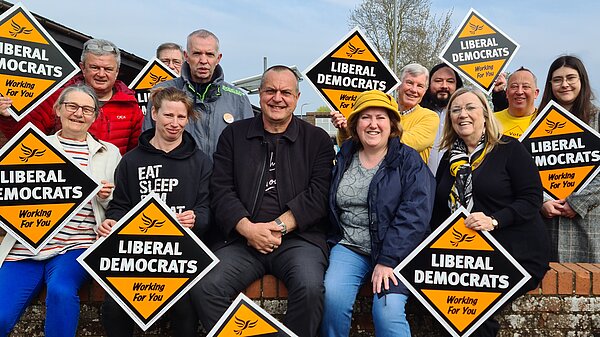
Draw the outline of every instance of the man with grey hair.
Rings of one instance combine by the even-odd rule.
[[[419,104],[428,88],[429,72],[424,66],[416,63],[412,63],[407,65],[401,69],[400,78],[401,83],[397,90],[397,99],[401,118],[400,123],[403,130],[401,142],[415,149],[427,164],[429,155],[435,139],[439,124],[439,118],[438,114],[431,110],[420,106]],[[331,112],[331,121],[338,130],[338,142],[340,143],[349,137],[347,130],[347,122],[344,116],[338,112]]]
[[[186,126],[186,130],[192,134],[201,150],[212,158],[219,136],[225,127],[235,121],[253,117],[252,107],[247,96],[242,91],[225,81],[223,69],[219,64],[222,56],[219,47],[219,39],[209,30],[200,29],[189,34],[187,38],[187,47],[184,53],[185,62],[182,64],[180,77],[157,84],[156,87],[169,87],[173,86],[185,91],[194,103],[194,109],[199,113],[200,117]],[[144,130],[152,128],[154,124],[150,114],[146,114],[142,129]],[[151,111],[151,103],[149,103],[147,111]]]
[[[7,110],[11,103],[10,99],[3,97],[0,101],[0,129],[7,138],[12,138],[26,123],[31,122],[43,132],[48,135],[53,134],[61,129],[60,121],[56,118],[53,106],[64,88],[77,84],[86,84],[94,90],[100,103],[100,111],[99,115],[89,129],[90,133],[100,140],[109,142],[117,146],[122,154],[136,147],[140,133],[143,119],[143,115],[135,98],[135,93],[121,81],[117,80],[121,60],[120,51],[112,42],[101,39],[91,39],[83,44],[80,66],[82,73],[75,76],[17,123],[10,115]]]
[[[220,261],[191,291],[191,296],[204,328],[208,331],[214,326],[236,296],[254,281],[270,273],[284,282],[288,291],[288,304],[284,324],[298,336],[309,337],[316,336],[322,314],[324,290],[323,280],[327,261],[328,250],[326,242],[327,221],[327,203],[334,152],[330,139],[325,131],[293,116],[300,95],[297,76],[290,67],[278,65],[267,69],[263,75],[259,91],[261,114],[253,118],[233,123],[225,129],[219,139],[214,158],[213,174],[211,178],[211,206],[215,220],[206,241]]]
[[[181,67],[183,63],[184,59],[184,52],[182,47],[178,44],[170,42],[166,42],[158,46],[156,52],[156,57],[178,75],[180,75]]]

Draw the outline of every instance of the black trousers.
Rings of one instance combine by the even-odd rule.
[[[317,335],[319,325],[322,318],[324,290],[323,280],[327,264],[327,258],[320,248],[296,236],[284,237],[280,247],[270,254],[263,254],[248,246],[246,242],[239,240],[214,252],[221,261],[191,289],[192,302],[206,331],[210,331],[241,291],[245,289],[254,281],[266,274],[271,274],[284,282],[288,291],[288,301],[286,314],[283,324],[299,336],[308,337]]]
[[[101,318],[107,337],[133,337],[135,323],[130,317],[118,304],[113,298],[106,294],[105,300],[101,308],[102,312]],[[188,293],[183,296],[171,307],[167,313],[171,320],[171,324],[173,336],[178,337],[194,337],[198,336],[198,322],[197,315],[193,307]]]

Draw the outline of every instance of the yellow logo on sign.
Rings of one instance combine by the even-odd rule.
[[[44,164],[61,164],[66,163],[52,151],[40,140],[36,134],[31,133],[24,138],[20,143],[13,146],[13,148],[0,163],[0,165],[21,165]]]
[[[43,156],[46,151],[47,150],[40,150],[36,148],[33,149],[28,147],[24,144],[21,144],[21,151],[23,152],[23,156],[18,157],[22,160],[20,161],[27,163],[31,157],[39,157]]]
[[[278,332],[278,330],[269,322],[264,319],[251,308],[246,305],[243,302],[238,309],[233,314],[222,330],[217,336],[257,336],[265,334]]]
[[[36,30],[34,24],[21,12],[17,12],[11,19],[4,22],[0,27],[0,37],[11,39],[16,39],[20,41],[25,41],[43,44],[49,44],[47,40],[44,38],[40,32]]]
[[[252,320],[244,320],[235,316],[235,322],[236,324],[239,328],[239,330],[234,330],[235,334],[238,335],[242,335],[246,329],[250,329],[250,330],[255,327],[256,327],[258,320],[250,321]]]
[[[353,46],[352,43],[349,43],[348,46],[350,51],[345,53],[347,54],[346,55],[351,58],[353,57],[351,56],[358,54],[358,55],[362,54],[367,50],[365,49],[358,48]]]
[[[529,137],[532,138],[548,137],[550,135],[554,136],[563,135],[568,135],[576,133],[582,133],[583,129],[574,123],[569,120],[555,109],[551,109],[542,121],[540,121],[544,123],[539,123],[537,128],[533,131]]]
[[[461,38],[477,36],[493,34],[498,33],[473,13],[467,22],[467,23],[461,32],[458,37]]]
[[[337,58],[358,60],[372,62],[378,62],[377,58],[369,51],[365,43],[358,34],[352,37],[348,42],[340,47],[336,52],[332,54],[332,57]]]
[[[545,131],[550,134],[552,134],[554,130],[564,128],[566,122],[554,122],[548,119],[547,118],[546,123],[547,127]]]
[[[10,31],[9,34],[14,37],[16,38],[19,34],[23,34],[27,35],[32,33],[33,29],[27,29],[26,25],[22,27],[13,20],[11,22],[11,26],[13,27],[13,31]]]
[[[464,241],[465,242],[470,242],[474,240],[476,235],[475,234],[471,235],[467,234],[464,234],[460,232],[455,228],[454,227],[452,233],[455,238],[455,241],[450,241],[451,245],[457,248],[459,244]]]
[[[157,219],[152,219],[142,214],[142,220],[144,224],[144,225],[139,226],[140,230],[144,233],[147,233],[150,228],[154,227],[158,228],[162,226],[165,222],[165,220],[161,221],[155,220]]]
[[[155,63],[150,68],[146,73],[140,80],[132,89],[137,90],[145,90],[150,89],[156,85],[165,81],[173,79],[174,77]]]
[[[450,229],[445,231],[439,239],[431,245],[431,248],[446,249],[474,250],[485,251],[492,251],[494,250],[482,237],[478,232],[465,226],[463,218],[459,218]]]
[[[153,203],[152,203],[141,213],[131,220],[120,232],[120,234],[127,235],[149,235],[172,236],[182,236],[184,235],[168,217]]]

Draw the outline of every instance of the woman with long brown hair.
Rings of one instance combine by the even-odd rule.
[[[596,263],[600,262],[600,229],[597,224],[600,219],[600,177],[596,176],[584,189],[561,200],[545,200],[541,212],[547,218],[551,235],[553,252],[552,257],[560,262],[583,262]],[[559,104],[594,129],[599,132],[598,109],[592,102],[594,98],[587,72],[581,60],[574,56],[566,55],[558,58],[552,63],[549,69],[542,99],[539,108],[542,109],[552,100]]]

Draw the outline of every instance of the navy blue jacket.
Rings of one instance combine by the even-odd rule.
[[[373,266],[380,264],[394,268],[424,240],[429,230],[429,222],[431,217],[435,192],[435,181],[430,171],[416,151],[400,142],[399,138],[395,137],[389,140],[387,153],[378,170],[375,174],[369,186],[368,198],[369,222],[371,237],[371,254]],[[333,174],[329,200],[330,217],[333,233],[328,241],[335,244],[342,239],[342,232],[336,198],[336,194],[341,178],[349,166],[354,154],[359,148],[349,139],[342,146],[337,156],[337,161],[333,170]],[[390,284],[390,292],[408,294],[408,289],[399,281],[399,287]]]

